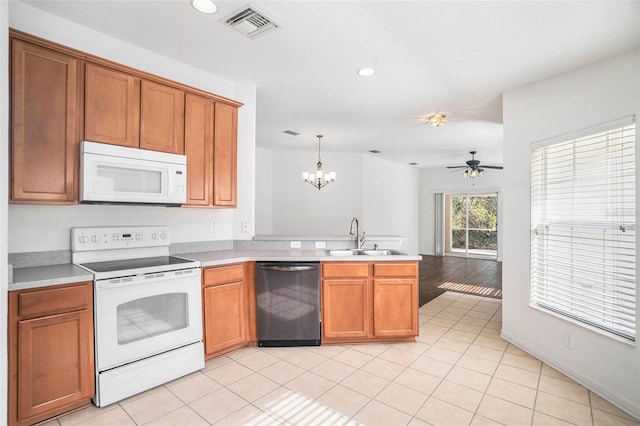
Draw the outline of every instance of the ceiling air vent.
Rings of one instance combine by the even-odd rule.
[[[282,131],[283,133],[291,135],[296,136],[300,135],[300,133],[290,130],[286,130]]]
[[[278,28],[278,24],[257,10],[254,6],[248,4],[229,15],[222,20],[225,24],[239,31],[250,38],[254,38],[259,35],[261,35]]]

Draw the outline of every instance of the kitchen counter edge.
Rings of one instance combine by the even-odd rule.
[[[353,256],[329,256],[326,250],[218,250],[214,251],[174,254],[178,257],[199,261],[203,267],[215,266],[252,261],[279,261],[304,262],[337,261],[344,262],[397,261],[418,261],[422,259],[421,255]],[[19,290],[93,280],[93,275],[78,266],[70,264],[51,265],[13,269],[13,282],[8,285],[9,291]]]

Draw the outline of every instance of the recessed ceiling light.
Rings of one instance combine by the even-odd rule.
[[[288,134],[293,136],[297,136],[301,134],[300,133],[292,130],[285,130],[281,132],[284,132],[282,133]]]
[[[376,70],[372,68],[366,67],[364,68],[362,68],[357,71],[357,74],[364,77],[368,77],[373,76],[376,72]]]
[[[407,164],[414,166],[415,166],[419,164],[420,163],[413,162],[411,162]]]
[[[377,150],[373,149],[375,150],[369,150],[370,153],[377,154],[381,153],[381,151]]]
[[[211,0],[190,0],[192,7],[198,11],[205,14],[213,14],[217,12],[217,7],[215,3]]]

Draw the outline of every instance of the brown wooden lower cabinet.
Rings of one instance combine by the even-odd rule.
[[[203,315],[205,351],[205,358],[208,359],[247,345],[248,339],[248,330],[247,287],[245,275],[246,264],[234,264],[225,266],[205,268],[203,272]]]
[[[322,268],[323,279],[322,284],[322,318],[323,338],[365,338],[371,336],[371,294],[369,276],[369,265],[365,263],[323,263]]]
[[[418,334],[418,262],[386,262],[382,263],[368,262],[327,262],[322,264],[322,335],[323,343],[337,343],[379,341],[413,341]]]
[[[95,392],[92,282],[9,292],[9,389],[8,424],[13,425],[30,425],[89,403]]]

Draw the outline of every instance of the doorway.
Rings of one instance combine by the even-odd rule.
[[[497,259],[498,251],[498,195],[497,192],[479,193],[445,194],[445,233],[445,255]]]

